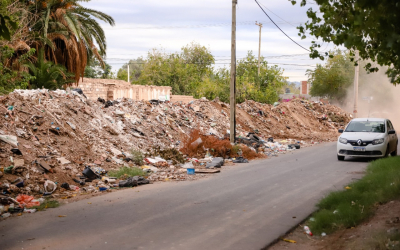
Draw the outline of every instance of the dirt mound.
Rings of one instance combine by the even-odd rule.
[[[182,139],[189,135],[194,128],[199,128],[202,136],[211,135],[222,139],[229,131],[229,105],[224,103],[204,100],[196,100],[188,104],[174,103],[162,103],[124,99],[113,101],[91,101],[74,91],[68,93],[62,90],[53,91],[43,90],[18,90],[6,96],[0,97],[0,137],[0,167],[4,173],[0,175],[0,189],[5,189],[13,193],[37,194],[43,190],[43,184],[46,178],[55,182],[77,185],[74,181],[82,172],[86,166],[101,167],[107,171],[124,166],[133,166],[132,161],[125,161],[132,157],[131,151],[139,150],[145,153],[157,148],[161,150],[174,148],[179,149],[183,146]],[[325,141],[337,138],[337,128],[349,121],[350,115],[335,106],[295,99],[275,106],[248,101],[237,106],[237,132],[240,137],[245,137],[251,131],[261,138],[276,138],[309,141]],[[23,186],[17,186],[19,179],[24,179]],[[330,117],[334,117],[337,122],[333,122]]]

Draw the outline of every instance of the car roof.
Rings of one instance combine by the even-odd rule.
[[[383,122],[388,119],[385,118],[355,118],[351,121],[381,121]]]

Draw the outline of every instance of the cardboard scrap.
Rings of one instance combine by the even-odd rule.
[[[44,161],[42,160],[36,161],[36,163],[41,167],[47,171],[51,171],[50,172],[52,171],[50,166]]]
[[[220,171],[221,170],[215,169],[195,169],[195,173],[219,173]]]

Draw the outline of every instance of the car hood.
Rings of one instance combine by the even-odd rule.
[[[385,135],[385,133],[381,133],[363,132],[344,132],[340,137],[344,138],[348,140],[356,140],[360,139],[364,141],[371,141],[375,139],[379,139],[384,137]]]

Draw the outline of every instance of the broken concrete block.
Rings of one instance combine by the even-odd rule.
[[[51,171],[51,167],[44,161],[42,160],[38,160],[40,161],[36,161],[37,164],[45,170],[47,171]]]
[[[14,167],[19,167],[24,166],[24,159],[15,159],[14,162]]]
[[[114,148],[111,148],[110,150],[115,156],[120,155],[123,153],[121,151]]]
[[[18,147],[18,140],[16,136],[10,135],[0,135],[0,140],[1,140],[15,147]]]
[[[65,158],[63,157],[59,157],[61,158],[57,158],[57,160],[61,165],[70,164],[71,162]]]

